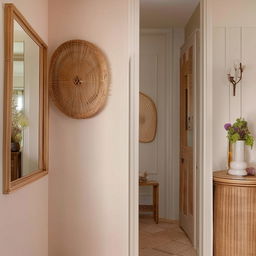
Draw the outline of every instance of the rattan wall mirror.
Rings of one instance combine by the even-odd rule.
[[[82,40],[72,40],[66,42],[59,46],[52,56],[49,75],[49,88],[51,97],[58,109],[68,116],[77,119],[83,119],[91,117],[97,114],[105,105],[107,98],[109,83],[109,73],[107,61],[102,51],[90,42]]]
[[[147,95],[141,92],[139,94],[140,111],[139,112],[139,142],[146,143],[152,142],[155,138],[157,130],[157,110],[154,101]]]
[[[48,103],[47,80],[47,46],[37,34],[22,15],[13,4],[5,4],[5,85],[4,108],[4,141],[3,150],[4,154],[3,159],[3,183],[4,193],[9,193],[47,174],[48,117]]]

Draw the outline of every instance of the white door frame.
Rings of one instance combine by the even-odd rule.
[[[200,159],[199,168],[200,172],[199,209],[199,245],[198,243],[199,256],[213,256],[213,188],[212,165],[212,67],[213,63],[212,48],[212,33],[213,29],[212,24],[212,0],[201,0],[201,41],[201,60],[200,67],[201,65],[200,98],[200,127],[201,134],[200,149]]]
[[[197,246],[199,256],[213,256],[213,216],[212,205],[213,201],[212,184],[212,25],[211,18],[212,20],[211,6],[212,0],[200,0],[201,4],[201,28],[200,32],[201,50],[201,62],[200,67],[201,71],[199,105],[200,104],[200,128],[201,133],[199,159],[198,167],[200,184],[199,185],[199,214],[197,215],[198,221],[197,229],[199,234]],[[129,136],[129,202],[129,256],[138,256],[139,249],[138,248],[138,183],[139,141],[138,137],[139,123],[139,32],[139,22],[140,0],[129,0],[129,54],[130,58],[129,63],[129,71],[130,99],[129,103],[130,107]]]

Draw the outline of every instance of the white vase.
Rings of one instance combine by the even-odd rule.
[[[242,176],[246,176],[247,174],[246,170],[247,164],[244,160],[244,153],[245,141],[243,140],[238,140],[235,144],[235,152],[234,157],[235,155],[234,161],[231,161],[230,166],[228,173],[232,175]]]

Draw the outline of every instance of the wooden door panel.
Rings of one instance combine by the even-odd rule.
[[[184,169],[183,167],[184,172],[184,176],[183,179],[184,177],[183,186],[183,190],[182,192],[184,196],[183,207],[183,214],[186,215],[187,215],[187,200],[188,202],[187,195],[188,195],[187,192],[187,185],[188,173],[187,166],[186,162],[187,162],[185,158],[184,163]]]
[[[193,193],[194,189],[194,185],[193,158],[193,154],[192,150],[189,148],[187,149],[183,149],[182,152],[181,156],[180,175],[180,193],[181,197],[180,198],[181,204],[181,208],[180,210],[182,211],[184,215],[189,215],[193,216],[193,208],[194,200]]]
[[[193,47],[189,47],[181,57],[180,72],[180,156],[181,160],[180,165],[180,225],[187,234],[193,242],[194,216],[194,181],[193,158],[193,112],[194,114],[193,104]]]
[[[194,187],[194,182],[193,161],[193,155],[192,150],[190,153],[189,151],[188,173],[189,171],[188,180],[188,196],[189,194],[188,201],[188,205],[189,211],[188,209],[189,215],[193,216],[194,215],[193,211],[194,191],[193,185]]]

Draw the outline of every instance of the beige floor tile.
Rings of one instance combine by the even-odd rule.
[[[196,256],[196,252],[194,248],[189,248],[189,249],[184,251],[179,254],[182,256]]]
[[[181,239],[185,236],[182,234],[166,231],[161,231],[163,232],[157,232],[159,233],[152,234],[155,239],[157,239],[162,240],[168,242],[168,241],[172,241],[177,239]]]
[[[141,227],[142,231],[144,231],[150,233],[155,233],[160,232],[165,230],[166,229],[162,228],[156,224],[151,224],[147,225],[142,225]]]
[[[140,252],[140,256],[166,256],[170,255],[175,256],[196,256],[195,250],[193,248],[190,241],[186,235],[183,231],[179,226],[177,222],[169,223],[160,221],[159,224],[155,224],[151,216],[148,216],[140,218],[139,243]]]
[[[191,246],[191,242],[190,241],[187,237],[186,235],[182,237],[176,237],[174,240],[178,242],[183,243],[187,245]]]
[[[157,246],[159,247],[154,247],[154,249],[155,249],[162,252],[175,254],[179,254],[184,251],[188,250],[191,247],[189,246],[188,246],[182,243],[180,243],[176,241],[172,241],[163,245]]]
[[[147,232],[142,230],[140,230],[139,235],[140,238],[146,238],[152,236],[152,233]]]
[[[173,254],[168,254],[163,252],[157,251],[153,249],[149,248],[150,249],[142,249],[140,252],[140,256],[171,256],[169,255],[174,256]]]
[[[146,235],[140,236],[139,246],[141,249],[144,248],[152,248],[160,246],[162,246],[171,242],[173,241],[169,238],[171,237],[165,236],[164,234],[160,234],[163,232],[158,232],[160,233],[151,234],[151,236],[144,236]]]
[[[139,248],[141,249],[152,248],[153,246],[154,239],[153,241],[153,239],[148,237],[149,238],[140,238],[139,243]]]
[[[140,216],[140,223],[152,224],[155,223],[153,219],[153,216],[149,215],[142,215],[144,216]]]
[[[181,240],[187,238],[185,234],[183,233],[185,232],[181,232],[174,230],[167,230],[166,233],[167,237],[168,236],[173,240]]]
[[[169,230],[176,229],[177,228],[177,224],[163,223],[160,222],[158,225],[159,227],[164,229],[165,230]]]

